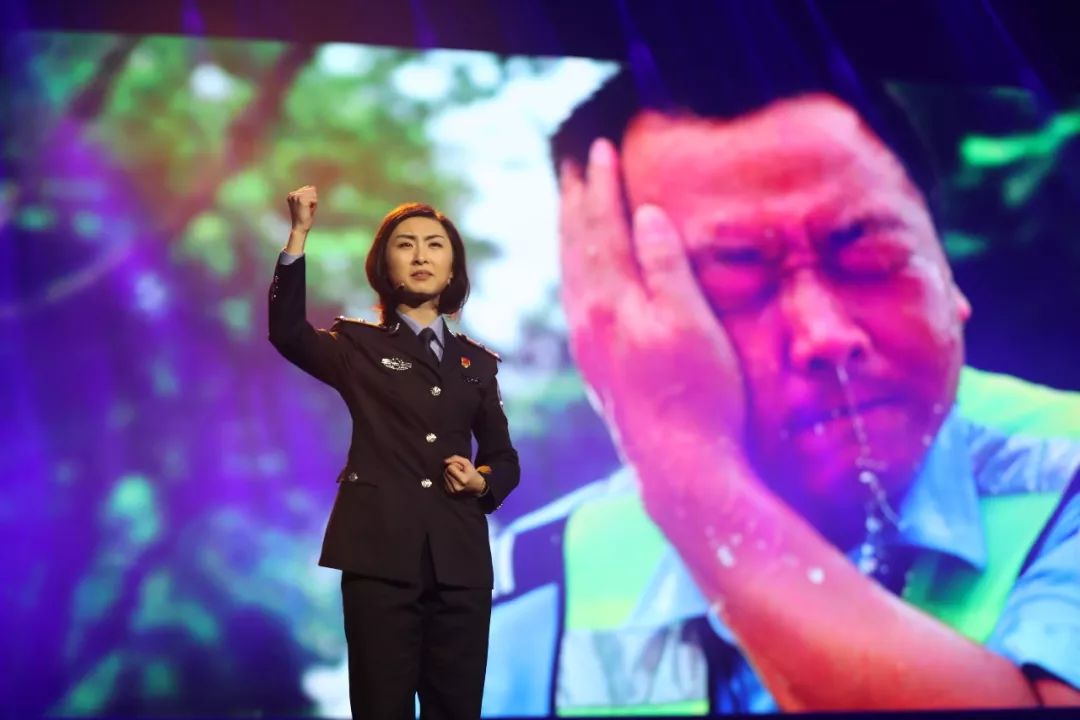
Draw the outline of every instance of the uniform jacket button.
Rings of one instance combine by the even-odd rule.
[[[346,479],[350,482],[354,483],[358,481],[358,476],[356,472],[351,472],[348,474]]]
[[[437,396],[441,395],[442,390],[441,387],[437,386],[433,386],[430,391],[432,395],[437,397]]]
[[[434,443],[437,439],[437,436],[433,433],[428,433],[425,438],[426,442],[430,443]]]
[[[431,487],[432,486],[432,482],[429,478],[425,478],[420,481],[421,487],[425,488],[426,489]]]

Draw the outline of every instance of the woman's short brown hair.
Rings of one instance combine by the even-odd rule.
[[[367,277],[372,288],[378,296],[382,322],[387,323],[400,301],[400,294],[390,281],[386,258],[386,249],[393,232],[402,221],[412,217],[426,217],[437,221],[444,227],[452,248],[452,277],[450,283],[439,296],[438,312],[442,314],[453,314],[459,312],[467,299],[470,288],[466,265],[465,247],[457,228],[445,214],[427,204],[412,202],[400,205],[392,210],[383,218],[367,256],[365,266]]]

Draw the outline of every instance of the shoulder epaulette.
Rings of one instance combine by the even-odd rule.
[[[478,341],[462,333],[455,333],[455,336],[459,339],[472,345],[487,353],[493,357],[498,361],[502,361],[501,355],[487,347]]]
[[[368,327],[384,331],[389,329],[384,325],[376,323],[360,318],[354,318],[343,316],[338,316],[336,319],[337,322],[344,322]]]

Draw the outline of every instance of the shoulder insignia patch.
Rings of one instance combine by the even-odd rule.
[[[369,327],[383,331],[389,330],[386,326],[359,318],[354,318],[343,316],[338,316],[336,319],[337,322],[342,322]]]
[[[503,361],[499,353],[495,352],[476,340],[471,338],[463,333],[455,333],[455,335],[458,339],[476,347],[492,356],[498,361]]]

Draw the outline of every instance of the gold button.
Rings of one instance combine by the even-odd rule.
[[[422,487],[426,489],[431,487],[432,485],[432,481],[427,478],[423,478],[420,483]]]
[[[437,397],[437,396],[441,395],[442,389],[438,386],[433,386],[430,391],[432,395]]]
[[[433,433],[428,433],[430,434],[427,434],[425,439],[429,443],[433,443],[437,440],[437,436]]]

